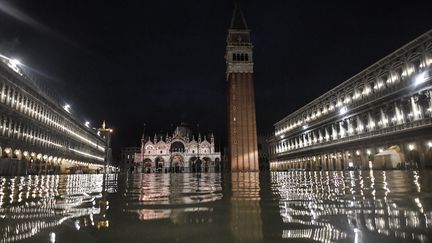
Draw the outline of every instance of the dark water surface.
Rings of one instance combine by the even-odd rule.
[[[432,242],[432,171],[357,171],[353,172],[279,172],[263,174],[253,173],[219,174],[146,174],[120,175],[74,175],[7,177],[0,177],[0,242],[190,242],[337,242]]]

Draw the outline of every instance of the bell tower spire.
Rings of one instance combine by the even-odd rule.
[[[227,43],[225,56],[227,68],[226,72],[228,84],[228,156],[230,164],[226,167],[230,167],[232,171],[258,171],[258,157],[257,140],[254,84],[253,75],[254,71],[253,54],[253,46],[250,36],[250,30],[239,4],[235,3],[233,14],[230,26],[228,30]]]
[[[251,42],[250,35],[250,29],[249,29],[245,18],[241,9],[240,8],[239,3],[236,2],[234,8],[233,15],[231,21],[230,27],[228,31],[226,52],[227,72],[227,79],[230,73],[253,73],[253,46]]]
[[[248,27],[242,11],[240,7],[238,2],[237,1],[233,4],[235,4],[232,18],[231,22],[230,29],[248,29]]]

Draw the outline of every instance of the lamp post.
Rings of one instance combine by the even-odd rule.
[[[113,133],[113,129],[106,127],[106,122],[104,121],[103,120],[102,127],[97,130],[101,133],[100,134],[105,138],[105,173],[107,173],[110,164],[111,165],[112,164],[112,160],[111,143],[111,134]]]

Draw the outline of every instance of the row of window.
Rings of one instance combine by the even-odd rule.
[[[23,141],[26,144],[41,148],[49,148],[50,150],[62,152],[71,151],[88,158],[98,159],[103,161],[103,152],[99,151],[96,155],[91,152],[90,153],[84,152],[82,148],[76,150],[74,147],[78,148],[83,146],[78,145],[74,146],[67,141],[64,137],[57,135],[51,134],[46,130],[41,128],[34,125],[15,120],[3,113],[4,114],[0,114],[0,136],[13,140]]]
[[[368,97],[373,94],[377,94],[399,83],[406,81],[406,85],[416,85],[424,80],[431,75],[429,70],[425,69],[431,66],[432,62],[432,58],[425,54],[420,56],[411,62],[404,65],[400,65],[392,70],[384,72],[382,75],[372,78],[366,78],[367,81],[363,81],[357,82],[357,85],[349,91],[338,91],[337,94],[330,97],[323,98],[315,103],[317,104],[308,110],[299,115],[288,120],[281,126],[276,127],[275,135],[277,136],[299,127],[305,126],[310,122],[315,120],[328,113],[342,109],[343,107]]]
[[[271,147],[271,152],[274,154],[295,150],[310,146],[332,141],[337,141],[344,138],[369,132],[426,118],[432,117],[432,90],[425,91],[425,93],[411,97],[403,101],[383,106],[377,109],[373,112],[369,111],[352,117],[334,122],[313,130],[297,135],[296,137],[283,140],[278,144]]]
[[[4,104],[15,110],[27,116],[37,120],[47,125],[67,134],[72,136],[82,142],[86,143],[91,146],[101,151],[105,150],[104,146],[100,145],[97,140],[88,138],[88,136],[76,131],[80,130],[74,125],[62,116],[53,111],[53,110],[42,104],[32,97],[25,95],[20,91],[12,85],[8,85],[0,80],[0,103]]]
[[[249,54],[241,53],[233,53],[232,56],[232,60],[235,61],[249,61]]]

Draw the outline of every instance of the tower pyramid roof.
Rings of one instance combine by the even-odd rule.
[[[235,5],[231,22],[230,29],[248,29],[248,25],[247,24],[242,11],[239,5],[240,4],[236,2]]]

